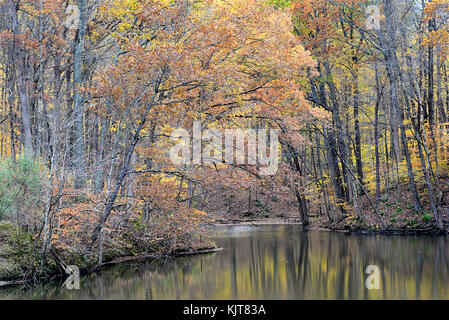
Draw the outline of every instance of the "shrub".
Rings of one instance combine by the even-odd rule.
[[[26,223],[26,217],[41,207],[42,196],[44,191],[43,179],[37,163],[32,158],[25,156],[20,156],[16,163],[10,158],[3,160],[0,164],[0,219],[11,217],[16,217],[16,223]]]

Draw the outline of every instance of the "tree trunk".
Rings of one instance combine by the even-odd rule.
[[[29,101],[26,88],[27,86],[25,75],[26,73],[25,58],[23,54],[23,49],[18,41],[19,32],[20,34],[18,19],[18,5],[12,0],[8,0],[8,12],[11,23],[11,30],[13,34],[13,61],[17,71],[18,90],[19,98],[22,109],[21,113],[24,136],[24,145],[25,153],[32,156],[33,150],[31,128],[31,123],[29,109]]]
[[[86,0],[78,0],[79,18],[79,24],[74,46],[73,62],[74,84],[74,107],[73,111],[74,127],[74,163],[76,170],[75,188],[82,188],[85,183],[84,152],[85,154],[84,145],[83,123],[84,117],[83,94],[80,92],[83,80],[83,50],[84,38],[87,26],[87,15]]]
[[[100,235],[99,252],[99,258],[98,262],[101,266],[102,260],[103,230],[107,220],[111,212],[120,189],[121,189],[124,179],[128,173],[129,167],[135,148],[138,143],[140,139],[140,134],[146,122],[149,112],[153,106],[158,93],[159,87],[160,82],[157,82],[155,86],[154,92],[152,97],[145,110],[140,120],[139,126],[138,126],[131,142],[127,149],[125,158],[120,172],[119,172],[115,186],[112,192],[107,199],[104,211],[99,223],[95,228],[92,235],[91,242],[91,248]],[[139,103],[140,99],[135,103]]]
[[[396,54],[396,29],[398,21],[394,16],[394,11],[393,4],[389,1],[385,1],[385,24],[387,31],[387,39],[384,38],[379,30],[379,36],[381,40],[382,50],[385,60],[387,73],[390,85],[389,89],[391,105],[391,115],[394,119],[392,123],[392,128],[400,128],[401,142],[403,149],[403,153],[406,159],[410,187],[414,203],[415,211],[418,212],[422,210],[422,207],[416,187],[414,175],[407,143],[406,130],[403,121],[403,112],[400,108],[398,95],[399,91],[400,81],[399,77],[400,69]],[[396,163],[399,163],[399,150],[394,150],[395,154]],[[395,139],[395,133],[392,131],[393,139]]]
[[[376,88],[377,98],[376,96],[375,111],[374,134],[375,151],[376,183],[376,202],[380,200],[380,165],[379,142],[379,108],[381,97],[381,91],[378,71],[377,60],[375,66]]]
[[[353,96],[354,100],[353,102],[354,114],[354,118],[355,124],[354,122],[355,138],[355,147],[356,169],[359,180],[361,184],[364,184],[363,179],[363,168],[362,164],[361,145],[361,137],[359,121],[359,100],[358,77],[358,70],[354,70],[353,89]]]

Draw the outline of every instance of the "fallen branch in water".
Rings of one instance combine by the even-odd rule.
[[[105,262],[100,265],[96,265],[88,269],[87,268],[87,273],[95,272],[101,268],[101,267],[115,265],[126,262],[137,261],[152,259],[159,259],[165,256],[166,257],[175,256],[189,255],[204,254],[220,251],[224,248],[211,248],[213,249],[195,250],[181,252],[177,252],[157,254],[153,254],[134,256],[122,257],[106,262]]]
[[[214,248],[212,249],[207,249],[195,251],[195,250],[190,251],[186,251],[176,252],[174,254],[175,256],[186,255],[191,255],[202,254],[216,252],[223,250],[223,248]]]

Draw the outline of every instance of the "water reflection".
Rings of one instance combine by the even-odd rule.
[[[170,260],[118,266],[104,270],[100,275],[95,274],[81,279],[81,289],[71,291],[53,284],[22,292],[17,289],[3,289],[0,293],[1,298],[46,299],[449,299],[448,254],[446,247],[447,239],[442,237],[414,236],[358,236],[324,232],[301,232],[299,226],[266,226],[239,230],[231,227],[214,231],[215,237],[224,250],[213,254],[181,258]],[[379,266],[381,283],[379,290],[369,290],[365,288],[366,267],[371,264]]]

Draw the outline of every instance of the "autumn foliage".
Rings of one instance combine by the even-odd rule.
[[[333,229],[443,229],[447,213],[444,182],[447,178],[448,82],[447,72],[448,4],[445,0],[430,1],[423,6],[412,1],[410,6],[384,1],[379,2],[379,29],[366,25],[368,2],[359,0],[297,0],[275,1],[247,0],[107,0],[99,2],[80,0],[70,4],[59,0],[26,1],[4,0],[0,5],[6,16],[1,18],[0,77],[2,81],[0,104],[0,150],[7,172],[0,184],[0,205],[17,194],[28,194],[35,206],[15,215],[3,211],[0,216],[17,224],[17,229],[31,233],[44,256],[54,249],[75,252],[87,260],[102,262],[119,255],[185,250],[205,246],[200,228],[215,219],[285,217],[301,222],[304,228],[317,224]],[[225,163],[224,157],[216,163],[176,165],[170,158],[170,150],[176,142],[173,132],[182,127],[192,136],[194,124],[199,122],[202,130],[251,129],[277,130],[279,149],[277,173],[270,175],[260,175],[260,164]],[[29,159],[41,187],[23,191],[19,181],[27,181],[18,159]],[[3,187],[16,180],[12,191]],[[203,141],[201,147],[212,146],[211,142]]]

